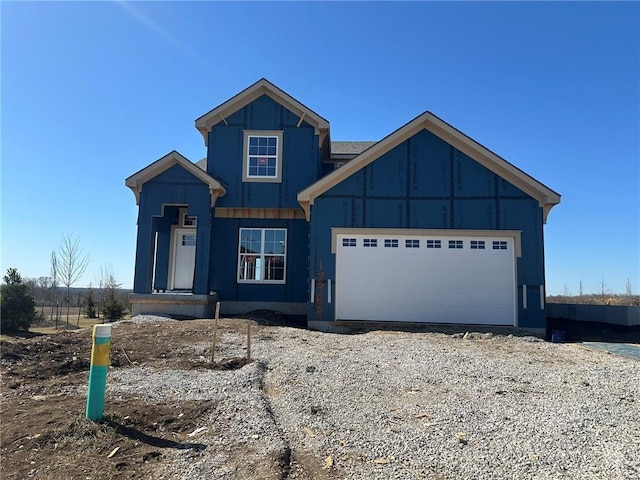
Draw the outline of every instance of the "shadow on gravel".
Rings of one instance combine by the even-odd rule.
[[[198,443],[182,443],[153,436],[146,434],[132,427],[126,426],[112,420],[104,420],[102,423],[114,429],[119,434],[127,437],[132,440],[141,442],[154,447],[165,448],[184,449],[182,450],[192,449],[200,451],[206,449],[206,445]]]
[[[369,322],[346,321],[335,324],[341,327],[350,329],[352,331],[345,333],[355,335],[378,331],[402,332],[415,333],[441,333],[455,337],[462,337],[467,335],[467,338],[490,337],[493,335],[511,335],[515,337],[533,337],[542,335],[536,335],[530,331],[526,331],[509,327],[474,325],[422,324],[393,322]]]
[[[228,318],[237,318],[248,319],[254,321],[260,325],[269,326],[284,326],[288,327],[306,329],[307,325],[307,317],[304,315],[288,315],[281,312],[270,310],[256,310],[232,316]]]
[[[229,357],[210,363],[209,361],[203,362],[186,361],[179,363],[179,367],[190,369],[199,369],[223,371],[236,370],[241,368],[253,362],[253,360],[242,357]]]

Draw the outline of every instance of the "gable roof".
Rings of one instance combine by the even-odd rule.
[[[298,201],[305,211],[308,221],[310,217],[310,208],[316,198],[414,135],[424,129],[432,133],[493,172],[511,183],[538,201],[543,210],[543,219],[545,223],[548,213],[554,205],[560,203],[560,195],[485,147],[461,132],[432,113],[427,111],[412,120],[374,145],[368,148],[359,155],[339,169],[334,171],[300,192],[297,197]]]
[[[195,126],[203,136],[206,146],[208,142],[208,133],[214,125],[221,121],[226,122],[225,118],[229,116],[263,95],[267,95],[275,101],[288,109],[305,121],[315,127],[316,134],[320,135],[322,141],[323,133],[327,134],[329,130],[329,122],[312,110],[264,78],[263,78],[207,113],[196,119]]]
[[[136,204],[139,204],[143,184],[147,182],[175,165],[179,165],[209,186],[211,197],[211,206],[213,207],[218,197],[226,195],[226,188],[201,168],[187,159],[178,152],[174,150],[132,175],[125,180],[125,185],[133,190],[136,200]]]

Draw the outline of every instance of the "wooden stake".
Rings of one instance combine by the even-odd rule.
[[[247,320],[247,361],[250,361],[251,357],[251,322]]]
[[[219,316],[220,302],[216,302],[215,318],[214,325],[213,342],[211,356],[211,363],[214,363],[215,355],[215,351],[217,338],[218,324]]]

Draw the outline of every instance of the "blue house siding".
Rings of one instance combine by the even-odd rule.
[[[245,301],[306,303],[307,299],[308,253],[309,224],[303,220],[228,219],[215,217],[213,227],[211,242],[211,260],[210,273],[212,289],[216,291],[221,301],[234,301],[241,302]],[[237,283],[239,231],[240,228],[287,228],[286,283],[282,284]]]
[[[170,256],[171,236],[171,226],[179,224],[178,207],[173,206],[164,208],[164,217],[154,217],[155,224],[154,229],[157,233],[157,238],[155,264],[156,266],[153,288],[155,290],[167,290],[169,285],[168,281],[169,269],[169,264],[168,260]]]
[[[319,177],[322,169],[319,141],[313,126],[304,121],[298,126],[300,118],[267,96],[263,95],[235,113],[214,126],[208,136],[207,172],[229,187],[227,194],[218,201],[217,206],[222,207],[247,208],[300,208],[296,197],[298,192],[315,182]],[[279,130],[283,131],[282,160],[282,183],[266,183],[244,182],[242,177],[244,130]]]
[[[540,309],[539,286],[544,283],[542,229],[543,223],[542,210],[537,201],[464,154],[426,130],[422,130],[315,199],[311,212],[310,258],[310,278],[326,280],[332,279],[335,288],[335,255],[331,253],[331,227],[380,228],[522,230],[522,257],[517,259],[517,284],[522,295],[522,284],[527,284],[528,307],[525,311],[519,298],[519,326],[538,328],[545,327],[544,310]],[[327,286],[324,282],[322,300],[309,305],[308,314],[310,320],[334,321],[334,304],[328,304]]]
[[[211,221],[211,197],[208,186],[199,179],[179,165],[174,165],[145,183],[140,195],[138,222],[138,231],[134,285],[134,293],[152,293],[155,236],[158,232],[158,248],[156,252],[156,288],[166,287],[171,226],[178,224],[174,206],[181,205],[188,208],[188,214],[198,217],[196,248],[196,261],[193,293],[206,295],[209,291],[209,279],[208,274]],[[168,209],[164,206],[173,207]]]
[[[331,330],[334,318],[335,278],[335,255],[331,253],[331,227],[497,231],[520,231],[522,256],[517,259],[518,326],[538,328],[545,326],[544,312],[540,307],[541,287],[544,283],[543,224],[550,209],[560,201],[560,196],[427,111],[355,157],[350,165],[332,173],[335,161],[360,148],[356,142],[342,152],[336,147],[334,159],[330,154],[329,122],[263,78],[195,120],[207,146],[206,174],[175,150],[126,179],[125,183],[135,193],[139,208],[134,293],[141,294],[164,292],[175,286],[188,287],[193,249],[177,249],[178,269],[170,265],[176,228],[183,228],[181,213],[197,217],[194,283],[191,296],[175,296],[176,303],[205,302],[207,308],[197,311],[209,313],[216,297],[239,312],[244,303],[265,302],[263,308],[284,308],[297,313],[308,304],[308,320]],[[287,228],[286,280],[285,284],[241,283],[237,281],[239,228]],[[280,161],[278,181],[254,178],[244,181],[245,132],[278,132]],[[150,295],[141,295],[137,303],[153,302]],[[314,298],[309,299],[312,280],[314,284]],[[302,220],[302,211],[310,221]]]

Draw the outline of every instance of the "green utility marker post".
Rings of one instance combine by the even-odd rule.
[[[110,364],[110,351],[111,325],[105,324],[94,325],[92,340],[92,348],[88,390],[86,409],[86,417],[93,421],[97,421],[103,418],[107,374],[108,368]]]

